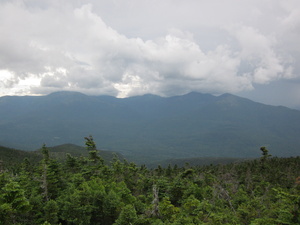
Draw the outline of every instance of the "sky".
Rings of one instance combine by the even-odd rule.
[[[163,0],[23,0],[0,0],[0,96],[11,95],[43,95],[58,91],[77,91],[90,95],[110,95],[118,97],[126,97],[147,94],[154,94],[162,96],[182,95],[193,91],[218,95],[225,93],[230,93],[267,104],[282,105],[293,108],[300,108],[300,0]]]

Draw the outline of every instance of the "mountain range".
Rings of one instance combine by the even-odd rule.
[[[84,146],[84,136],[93,135],[98,149],[119,152],[126,158],[138,162],[147,162],[175,158],[212,157],[260,157],[260,146],[266,146],[272,155],[281,157],[300,155],[300,111],[280,106],[272,106],[259,103],[230,94],[225,94],[218,96],[193,92],[182,96],[164,97],[148,95],[125,98],[117,98],[110,96],[89,96],[76,92],[57,92],[44,96],[5,96],[0,98],[0,145],[25,150],[35,150],[41,147],[44,143],[48,146],[54,146],[69,143]]]

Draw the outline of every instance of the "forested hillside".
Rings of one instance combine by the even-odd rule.
[[[43,158],[42,154],[40,150],[32,151],[27,151],[9,148],[8,147],[0,146],[0,165],[6,168],[15,168],[15,165],[23,162],[27,158],[32,164],[36,164]],[[48,147],[49,152],[49,156],[53,159],[57,160],[58,162],[62,162],[66,160],[67,155],[70,154],[76,157],[88,156],[88,153],[84,147],[71,144],[65,144],[57,146]],[[121,154],[110,151],[100,150],[99,155],[104,161],[107,165],[116,155],[120,160],[125,159]]]
[[[23,163],[12,168],[2,168],[0,175],[0,218],[1,224],[45,224],[107,224],[139,225],[156,224],[252,224],[300,224],[300,157],[288,158],[271,157],[267,149],[262,147],[260,159],[224,165],[193,167],[187,164],[183,167],[172,166],[150,169],[116,158],[108,165],[104,164],[91,137],[86,137],[88,156],[84,157],[76,157],[68,154],[63,163],[51,158],[48,147],[43,146],[40,152],[43,157],[38,164],[33,164],[26,158]]]
[[[8,96],[0,98],[0,145],[25,150],[37,150],[44,142],[49,146],[55,146],[67,143],[82,145],[81,139],[84,135],[91,134],[95,137],[99,148],[112,151],[119,152],[126,158],[139,163],[146,163],[176,158],[213,157],[256,157],[256,149],[263,145],[271,148],[274,156],[282,157],[299,155],[300,143],[300,111],[282,107],[269,106],[228,94],[214,96],[209,94],[191,93],[185,95],[165,98],[153,95],[146,95],[120,99],[108,96],[89,96],[74,92],[59,92],[44,96]]]
[[[2,146],[0,146],[0,161],[1,167],[3,167],[7,169],[13,168],[17,165],[23,162],[24,159],[27,158],[33,163],[37,163],[38,162],[42,159],[42,155],[36,152],[31,152],[25,151],[9,148]]]

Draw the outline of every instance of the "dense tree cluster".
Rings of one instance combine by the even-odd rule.
[[[270,157],[266,148],[262,148],[263,153],[260,159],[239,163],[224,165],[193,167],[187,166],[180,168],[176,166],[160,167],[150,169],[125,161],[121,161],[116,157],[108,166],[98,155],[92,137],[86,137],[86,143],[89,157],[74,157],[69,153],[63,163],[50,158],[46,146],[42,147],[43,158],[38,165],[32,164],[29,160],[25,160],[19,167],[12,170],[3,168],[0,174],[0,224],[53,224],[102,224],[107,225],[114,224],[121,225],[136,224],[134,225],[161,224],[258,224],[300,224],[300,157],[288,158],[282,158]]]

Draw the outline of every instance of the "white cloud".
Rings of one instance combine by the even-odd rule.
[[[225,92],[236,93],[245,90],[252,90],[255,84],[267,84],[275,80],[289,79],[295,76],[291,56],[285,45],[285,40],[297,42],[294,37],[299,37],[299,9],[292,7],[299,3],[287,4],[277,1],[270,9],[266,1],[246,1],[244,5],[235,0],[227,2],[217,1],[206,2],[190,0],[186,2],[172,1],[159,2],[130,0],[126,1],[97,2],[85,1],[67,1],[63,4],[59,1],[20,1],[1,2],[0,14],[0,85],[6,88],[6,92],[11,94],[13,90],[8,91],[8,87],[14,87],[15,93],[34,94],[42,94],[58,90],[73,90],[91,94],[110,94],[122,97],[147,93],[166,95],[182,94],[191,91],[209,92],[217,94]],[[285,36],[281,34],[288,30],[292,33]],[[31,81],[36,80],[32,85],[24,80]],[[10,75],[5,75],[4,71],[10,71]]]
[[[240,46],[241,50],[240,52],[241,60],[247,61],[251,66],[252,71],[250,73],[253,77],[253,82],[261,84],[265,84],[272,81],[282,78],[292,78],[291,68],[285,64],[284,60],[275,52],[276,46],[276,39],[272,36],[268,37],[262,34],[257,30],[251,27],[246,27],[244,26],[237,29],[234,34]]]
[[[31,88],[37,87],[40,85],[40,81],[41,79],[33,74],[28,75],[25,79],[15,77],[14,73],[10,71],[6,70],[0,70],[0,96],[5,95],[24,95],[28,93],[29,93]]]

